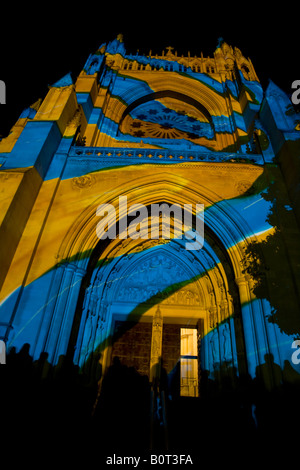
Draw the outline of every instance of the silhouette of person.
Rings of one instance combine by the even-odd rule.
[[[264,389],[268,391],[273,390],[271,389],[276,388],[281,385],[282,379],[282,372],[280,366],[274,362],[273,354],[268,353],[264,355],[265,363],[260,365],[256,367],[256,381],[260,388]]]
[[[160,358],[160,391],[165,391],[166,396],[168,393],[168,375],[166,370],[163,365],[163,360],[164,359]]]

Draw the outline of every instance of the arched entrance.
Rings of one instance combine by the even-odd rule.
[[[207,230],[203,249],[196,251],[188,251],[181,240],[112,240],[99,255],[101,241],[92,258],[79,299],[73,336],[76,340],[74,360],[86,374],[94,374],[100,358],[103,374],[111,364],[114,357],[118,357],[125,366],[135,368],[138,373],[153,380],[153,367],[161,359],[168,375],[174,373],[176,367],[180,367],[180,394],[184,396],[199,396],[200,377],[219,378],[220,374],[235,375],[245,371],[245,357],[237,289],[232,268],[218,243]]]
[[[119,195],[128,196],[129,203],[141,203],[147,206],[153,203],[181,204],[185,202],[195,204],[205,202],[205,240],[203,248],[198,251],[186,250],[182,241],[176,239],[166,240],[118,239],[99,241],[96,235],[97,218],[96,211],[99,204],[105,201],[105,196],[99,198],[82,213],[76,223],[78,229],[75,235],[68,237],[62,246],[61,255],[64,259],[70,259],[86,272],[81,285],[69,348],[74,361],[86,375],[92,378],[102,369],[103,378],[117,356],[126,367],[135,369],[139,375],[152,380],[153,365],[160,364],[159,359],[163,357],[163,366],[171,376],[176,363],[180,362],[180,392],[183,400],[194,391],[192,401],[213,383],[218,385],[223,377],[230,378],[255,371],[258,349],[251,322],[258,320],[261,311],[258,303],[251,304],[250,282],[243,274],[243,249],[249,229],[245,220],[241,218],[227,202],[217,203],[220,198],[198,183],[159,168],[155,173],[137,179],[110,192],[110,201],[117,209]],[[196,341],[198,346],[181,354],[181,344]],[[124,215],[117,210],[117,221]],[[68,302],[66,307],[71,308],[73,303]],[[187,367],[181,367],[185,362]]]
[[[99,241],[96,230],[99,219],[96,214],[99,204],[107,203],[107,194],[102,194],[80,213],[62,243],[57,257],[60,261],[53,272],[50,292],[41,327],[42,332],[35,348],[36,358],[43,351],[48,351],[51,362],[56,364],[61,355],[70,354],[75,363],[92,375],[101,354],[103,373],[111,361],[111,340],[114,333],[113,321],[120,314],[117,300],[124,286],[120,279],[129,275],[129,269],[139,269],[138,262],[152,262],[146,258],[160,250],[167,263],[174,263],[184,271],[185,278],[171,279],[162,290],[157,282],[155,295],[132,304],[129,297],[123,301],[122,319],[128,322],[135,313],[139,321],[153,319],[153,306],[171,301],[175,306],[175,290],[194,287],[200,303],[192,316],[193,307],[189,304],[181,315],[185,319],[193,318],[195,326],[200,318],[203,322],[203,335],[199,359],[201,367],[201,382],[204,374],[211,378],[216,377],[220,370],[228,369],[227,358],[231,354],[230,365],[240,373],[245,371],[255,378],[257,367],[264,362],[264,356],[268,350],[277,358],[278,354],[275,333],[271,325],[266,319],[267,306],[253,296],[253,283],[250,277],[244,275],[244,253],[249,235],[254,237],[245,219],[225,200],[194,180],[175,175],[171,167],[152,167],[156,170],[151,175],[146,171],[128,183],[116,186],[109,192],[111,204],[117,208],[119,196],[127,196],[130,204],[149,204],[165,202],[169,204],[192,204],[205,203],[205,243],[201,250],[188,252],[177,239],[171,240],[111,240]],[[257,328],[263,328],[264,335],[256,335]],[[144,286],[145,268],[139,285]],[[162,316],[171,308],[163,305]],[[123,214],[116,210],[117,222]],[[178,308],[182,313],[184,307],[179,303]],[[182,327],[187,326],[184,320]]]

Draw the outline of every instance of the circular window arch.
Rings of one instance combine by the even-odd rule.
[[[209,146],[210,141],[215,140],[215,131],[212,119],[206,108],[193,98],[183,94],[172,91],[163,91],[154,93],[138,99],[129,105],[124,112],[119,124],[119,135],[128,135],[142,139],[183,139],[192,142],[196,144]]]

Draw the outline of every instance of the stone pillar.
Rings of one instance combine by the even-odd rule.
[[[261,355],[260,358],[260,362],[263,363],[264,361],[264,355],[269,353],[273,355],[275,361],[280,365],[280,360],[277,343],[276,335],[274,329],[274,325],[267,320],[265,313],[271,314],[271,307],[265,299],[256,299],[252,302],[252,306],[254,314],[254,319],[257,323],[257,329],[260,333],[262,337],[259,342]],[[254,284],[252,279],[249,279],[249,286],[251,290],[253,290]]]
[[[56,363],[60,355],[64,355],[66,354],[72,326],[77,303],[78,296],[81,284],[82,278],[85,273],[85,271],[79,268],[74,264],[67,264],[59,266],[59,278],[60,282],[56,295],[56,302],[51,312],[51,321],[48,332],[47,339],[44,350],[49,353],[49,362]]]
[[[154,382],[159,383],[161,371],[162,344],[163,321],[159,305],[153,318],[152,329],[151,355],[150,360],[150,381],[153,385]]]
[[[239,289],[242,313],[243,328],[248,368],[248,372],[252,378],[257,377],[268,391],[279,385],[282,379],[282,373],[279,366],[280,362],[275,332],[273,326],[266,321],[264,310],[266,307],[266,301],[255,298],[251,293],[253,286],[253,281],[248,275],[235,279]]]
[[[89,286],[85,291],[85,295],[84,300],[81,317],[80,324],[77,337],[73,360],[75,365],[81,365],[80,362],[80,356],[83,344],[83,339],[86,326],[86,322],[89,314],[89,302],[92,290],[91,286]]]
[[[248,372],[253,379],[256,373],[256,368],[259,364],[258,355],[258,351],[255,334],[255,330],[252,311],[250,291],[248,281],[244,275],[240,277],[235,279],[237,285],[239,290],[239,294],[241,306],[242,315],[243,329],[245,344],[247,362],[248,368]]]
[[[265,316],[265,308],[268,313],[270,312],[270,305],[268,309],[265,302],[260,299],[254,298],[251,304],[253,313],[253,317],[256,335],[259,362],[261,367],[259,368],[260,380],[262,380],[266,389],[271,390],[279,385],[282,379],[282,372],[280,366],[280,359],[277,346],[277,342],[273,325],[269,323]],[[251,292],[253,289],[253,281],[250,277],[248,281]]]
[[[60,355],[66,355],[70,338],[78,298],[81,285],[82,279],[86,272],[84,269],[79,268],[75,266],[75,268],[72,266],[70,270],[72,277],[68,291],[68,295],[65,306],[64,313],[59,334],[56,350],[55,357],[56,361]]]
[[[50,329],[47,340],[46,349],[49,355],[49,362],[53,363],[57,357],[56,352],[56,348],[60,330],[63,319],[66,304],[72,279],[76,266],[72,264],[67,264],[64,266],[62,266],[63,274],[59,290],[57,294],[57,298],[51,321]]]
[[[38,358],[42,352],[47,351],[49,354],[49,361],[51,361],[51,355],[48,347],[50,338],[53,321],[56,309],[57,298],[60,288],[64,274],[65,266],[62,264],[58,264],[54,270],[53,275],[51,279],[51,286],[47,300],[44,313],[43,314],[43,318],[35,350],[34,358]]]

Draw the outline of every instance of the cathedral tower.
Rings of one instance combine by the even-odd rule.
[[[76,81],[68,74],[50,86],[47,96],[24,110],[6,138],[0,142],[1,182],[1,305],[0,338],[4,340],[8,351],[14,348],[16,352],[29,343],[29,355],[36,360],[46,353],[48,363],[55,367],[64,356],[70,358],[91,380],[101,367],[103,376],[116,358],[153,382],[163,366],[169,376],[180,364],[180,396],[199,397],[205,380],[218,381],[225,377],[259,377],[269,391],[284,381],[296,380],[300,371],[298,362],[293,360],[293,343],[300,335],[299,168],[299,122],[289,99],[273,82],[263,90],[251,60],[220,38],[212,57],[180,55],[170,46],[159,54],[131,55],[126,52],[121,34],[90,55]],[[127,207],[165,205],[163,209],[186,204],[191,207],[192,233],[197,219],[196,204],[204,204],[204,243],[200,250],[187,250],[181,237],[129,237],[127,231],[130,220],[120,202],[126,198]],[[106,204],[115,209],[117,236],[100,240],[96,233],[100,218],[96,210]],[[120,236],[122,226],[128,236]]]

